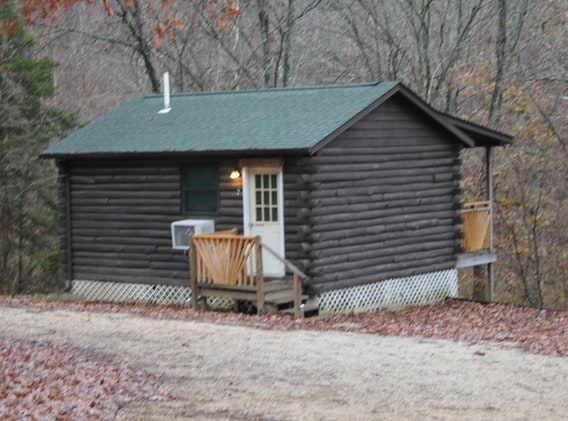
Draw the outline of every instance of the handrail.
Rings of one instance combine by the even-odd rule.
[[[303,279],[308,278],[308,276],[293,264],[289,261],[281,256],[274,250],[270,247],[261,241],[261,243],[262,247],[272,254],[276,259],[285,264],[285,265],[293,274],[297,274],[299,276]]]
[[[294,305],[294,316],[297,318],[303,318],[302,292],[302,280],[307,278],[308,276],[298,268],[286,259],[281,256],[275,251],[270,247],[265,244],[261,242],[261,247],[265,249],[277,259],[283,263],[292,272],[293,276]]]

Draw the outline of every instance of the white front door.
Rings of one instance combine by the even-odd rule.
[[[278,167],[268,168],[244,168],[244,189],[243,193],[244,219],[244,227],[245,235],[256,236],[261,236],[262,242],[276,252],[281,258],[285,257],[283,214],[282,168]],[[284,263],[279,260],[270,252],[263,250],[263,267],[265,275],[277,277],[284,276],[285,272]]]

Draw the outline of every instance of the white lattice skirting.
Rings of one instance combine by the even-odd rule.
[[[329,314],[353,311],[361,312],[387,308],[398,308],[410,305],[427,304],[449,297],[454,297],[458,295],[458,277],[456,268],[449,270],[419,275],[411,277],[392,279],[370,284],[326,292],[321,295],[318,300],[320,314]],[[145,303],[165,305],[189,305],[191,296],[190,288],[183,286],[173,286],[80,280],[75,280],[72,284],[72,293],[77,296],[87,301],[134,303]],[[226,310],[234,307],[231,299],[219,297],[207,297],[208,307]]]
[[[143,303],[165,305],[189,305],[191,296],[191,291],[189,287],[130,283],[82,280],[73,280],[71,293],[87,301],[131,303]],[[212,308],[225,309],[232,308],[233,302],[229,299],[218,297],[207,297],[207,304]]]
[[[456,268],[451,270],[436,272],[403,278],[391,279],[371,284],[324,292],[319,299],[319,314],[329,314],[354,311],[360,312],[388,308],[398,308],[410,305],[428,304],[449,297],[456,297],[458,293],[458,277]]]

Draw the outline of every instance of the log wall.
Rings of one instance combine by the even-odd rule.
[[[189,284],[188,257],[186,252],[172,249],[170,225],[172,221],[191,218],[214,219],[216,229],[236,228],[242,231],[242,200],[236,189],[241,187],[227,177],[237,161],[220,161],[220,175],[219,213],[215,215],[192,215],[182,213],[181,168],[190,162],[168,160],[130,161],[126,164],[116,160],[78,160],[60,166],[63,205],[62,219],[63,233],[62,250],[64,275],[66,279],[99,280],[176,285]],[[66,240],[68,211],[70,216],[71,229],[70,244]],[[70,251],[72,255],[72,266],[68,266],[67,257]],[[65,185],[69,181],[69,194],[65,195]],[[67,196],[71,206],[67,207]]]
[[[311,276],[307,286],[318,292],[384,280],[453,268],[460,243],[460,147],[455,138],[401,98],[392,97],[312,156],[284,156],[284,198],[286,257]],[[190,162],[178,159],[76,160],[60,163],[63,268],[65,279],[100,280],[184,285],[189,282],[187,253],[171,249],[170,223],[177,219],[196,218],[215,219],[216,229],[236,228],[242,233],[242,197],[236,191],[243,188],[228,177],[240,157],[220,161],[220,196],[219,213],[214,216],[182,214],[181,168]],[[67,227],[70,223],[71,236],[67,238]]]
[[[454,138],[407,103],[393,97],[323,148],[310,160],[308,172],[296,180],[298,184],[307,184],[309,193],[295,200],[299,210],[289,217],[296,223],[294,231],[296,243],[288,245],[289,254],[310,265],[306,269],[311,276],[310,287],[318,292],[453,268],[460,239],[460,192],[459,188],[460,166],[459,154],[460,146]],[[306,223],[301,229],[300,217]]]

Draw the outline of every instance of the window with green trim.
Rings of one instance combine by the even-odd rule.
[[[201,164],[199,165],[193,165],[185,167],[182,171],[183,183],[183,211],[186,213],[216,213],[218,210],[218,166],[210,164],[206,165]]]

